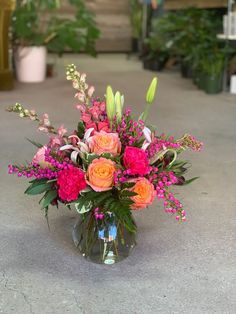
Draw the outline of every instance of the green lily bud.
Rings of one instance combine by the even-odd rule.
[[[146,97],[146,101],[148,104],[152,104],[155,98],[156,91],[157,87],[157,77],[154,77],[147,91]]]
[[[107,86],[106,95],[106,111],[108,118],[110,122],[110,126],[112,127],[112,123],[115,116],[115,101],[113,91],[111,87],[112,86]]]
[[[139,120],[143,120],[145,123],[147,118],[152,104],[155,98],[156,91],[157,87],[157,83],[158,81],[156,76],[152,81],[147,91],[146,96],[146,101],[147,103],[144,112],[140,115]]]
[[[122,109],[123,105],[122,107],[121,95],[119,91],[117,91],[115,95],[115,100],[116,110],[116,114],[117,122],[119,123],[121,121],[122,115]]]
[[[124,104],[124,95],[121,95],[121,107],[123,110]]]

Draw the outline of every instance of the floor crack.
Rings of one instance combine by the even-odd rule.
[[[15,292],[20,294],[23,298],[25,302],[28,306],[31,314],[35,314],[35,313],[32,308],[32,305],[28,299],[25,293],[16,289],[9,287],[8,282],[9,280],[6,275],[5,271],[2,272],[3,276],[3,280],[2,278],[1,283],[4,279],[5,281],[5,282],[4,286],[6,290]]]

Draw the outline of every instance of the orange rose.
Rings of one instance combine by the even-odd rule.
[[[89,166],[87,172],[87,182],[92,188],[94,190],[98,192],[110,190],[112,188],[114,181],[114,174],[116,170],[114,162],[108,159],[104,158],[100,158],[94,159],[90,165]]]
[[[110,153],[114,156],[119,155],[121,151],[121,143],[117,133],[108,133],[104,131],[99,131],[101,132],[95,132],[95,135],[89,138],[88,141],[89,147],[92,153],[94,153],[100,155],[103,153]]]
[[[133,206],[132,204],[132,209],[141,209],[145,208],[153,202],[156,195],[156,192],[154,187],[152,183],[150,183],[147,179],[142,177],[143,178],[138,178],[136,181],[136,183],[132,189],[133,192],[137,193],[137,195],[133,196],[132,199],[134,202]]]

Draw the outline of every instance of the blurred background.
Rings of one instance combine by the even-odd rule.
[[[21,82],[39,82],[44,80],[45,76],[52,77],[56,75],[58,59],[69,53],[81,53],[95,56],[102,53],[126,53],[129,58],[136,57],[146,70],[155,71],[180,70],[183,77],[191,78],[198,87],[208,93],[219,93],[224,89],[236,94],[236,44],[236,6],[233,0],[119,0],[115,1],[105,0],[0,0],[0,90],[11,90],[14,86],[14,78]],[[49,53],[52,57],[47,57]]]

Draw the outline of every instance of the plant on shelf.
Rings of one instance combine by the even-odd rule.
[[[75,52],[85,51],[93,55],[95,54],[95,42],[99,35],[99,31],[96,27],[92,14],[85,7],[84,1],[80,0],[69,0],[68,3],[75,7],[75,14],[74,18],[69,19],[58,17],[60,5],[60,0],[18,0],[16,4],[16,8],[13,14],[12,21],[12,29],[13,45],[15,53],[15,63],[17,72],[17,76],[20,81],[41,81],[45,78],[46,60],[46,55],[47,49],[60,55],[67,50]],[[32,63],[34,66],[34,71],[32,71]],[[38,75],[36,78],[37,70],[38,68]]]

